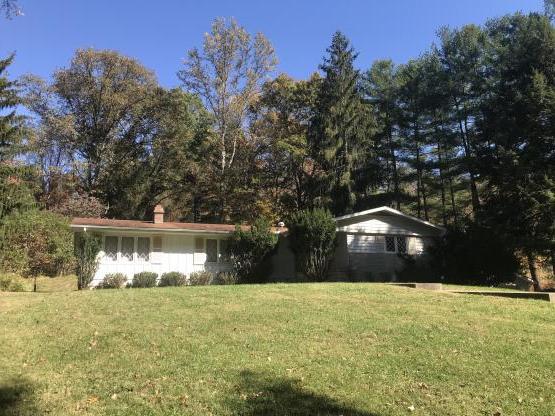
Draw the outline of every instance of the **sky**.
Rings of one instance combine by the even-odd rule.
[[[255,1],[251,0],[147,0],[17,0],[24,15],[7,20],[0,16],[0,58],[16,51],[16,58],[8,73],[12,79],[29,72],[48,79],[56,69],[67,67],[76,49],[89,47],[115,50],[137,59],[156,73],[159,81],[164,87],[174,87],[179,85],[176,73],[180,68],[188,50],[202,45],[203,34],[209,31],[211,23],[216,17],[233,17],[251,33],[263,32],[274,46],[279,62],[276,72],[284,72],[297,79],[306,78],[318,68],[335,31],[340,30],[345,33],[358,53],[357,67],[367,69],[375,60],[389,58],[398,64],[420,55],[434,42],[437,29],[442,26],[457,27],[468,23],[483,24],[487,19],[518,11],[543,11],[543,0],[300,0]]]

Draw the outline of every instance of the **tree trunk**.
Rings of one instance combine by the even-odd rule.
[[[440,183],[441,195],[442,213],[443,225],[446,226],[447,224],[446,201],[446,198],[444,185],[443,170],[443,163],[441,151],[441,145],[438,139],[437,145],[438,159],[438,163]]]
[[[459,225],[458,224],[458,218],[455,200],[453,185],[452,177],[449,177],[449,188],[451,203],[453,218],[455,226]]]
[[[421,219],[421,189],[420,184],[421,186],[420,175],[421,175],[419,159],[420,159],[419,154],[419,147],[417,142],[416,145],[416,161],[417,179],[416,183],[417,191],[417,217]]]
[[[472,161],[472,157],[467,135],[465,130],[463,128],[463,124],[461,120],[459,120],[459,129],[463,146],[464,152],[464,156],[466,167],[470,177],[470,184],[471,198],[473,213],[476,214],[480,205],[479,200],[476,182],[474,169],[471,165]]]
[[[526,251],[526,256],[530,273],[531,277],[533,281],[535,291],[541,291],[541,284],[538,277],[534,254],[530,251]]]
[[[427,199],[426,188],[425,188],[422,175],[421,176],[420,180],[421,182],[421,190],[423,202],[424,217],[426,221],[429,221],[428,207],[427,203]]]
[[[396,159],[395,150],[393,143],[392,133],[390,127],[388,135],[388,143],[393,172],[394,198],[395,206],[397,210],[400,210],[400,205],[399,184],[399,180],[397,168],[397,163]]]

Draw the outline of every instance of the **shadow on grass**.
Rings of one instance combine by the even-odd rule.
[[[242,371],[241,376],[241,382],[238,387],[239,393],[238,397],[230,404],[235,414],[246,416],[286,415],[343,416],[378,416],[378,414],[355,409],[328,396],[317,394],[303,388],[299,380],[284,378],[277,379],[249,371]]]
[[[0,381],[0,416],[17,415],[36,415],[40,414],[33,396],[34,394],[34,387],[27,379],[21,378],[13,378],[6,381]]]

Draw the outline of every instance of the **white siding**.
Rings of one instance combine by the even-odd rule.
[[[396,252],[387,252],[385,249],[385,235],[352,234],[347,234],[347,249],[349,253],[377,253],[396,254]],[[407,244],[407,254],[414,255],[423,254],[425,249],[424,240],[420,237],[411,236],[406,238]]]
[[[140,260],[135,252],[133,260],[125,260],[119,252],[116,260],[112,260],[104,256],[103,250],[99,254],[99,268],[91,285],[95,286],[101,283],[105,275],[109,273],[125,273],[130,283],[134,274],[145,271],[151,271],[160,275],[172,271],[177,271],[188,275],[193,272],[206,270],[215,273],[222,271],[229,271],[232,265],[222,262],[214,263],[205,263],[206,254],[196,252],[198,263],[194,263],[195,249],[195,235],[178,235],[156,234],[157,238],[161,236],[162,242],[161,252],[153,252],[152,237],[154,236],[144,233],[137,233],[112,231],[105,234],[119,237],[126,236],[130,237],[145,236],[151,238],[151,252],[148,261]],[[227,237],[221,236],[203,236],[201,238],[209,238],[222,239]],[[118,249],[121,250],[121,239],[119,239]],[[199,253],[204,261],[198,261]]]
[[[391,215],[373,215],[360,218],[355,217],[347,220],[339,221],[337,230],[349,233],[382,234],[397,235],[437,235],[439,232],[427,226],[403,217]]]
[[[423,254],[425,250],[425,248],[424,239],[420,237],[408,237],[407,240],[407,246],[408,254],[415,255]]]

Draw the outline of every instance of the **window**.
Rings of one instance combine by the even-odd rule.
[[[396,236],[397,248],[397,252],[400,253],[406,253],[407,251],[407,246],[406,237],[402,236],[398,236],[397,238]]]
[[[194,244],[195,244],[194,248],[193,261],[194,264],[204,264],[205,260],[206,260],[204,244],[204,238],[198,237],[195,240]]]
[[[229,244],[229,240],[220,240],[220,244],[219,261],[224,263],[230,261]]]
[[[132,237],[122,237],[121,240],[121,258],[124,260],[129,261],[133,261],[134,245],[134,238]]]
[[[385,241],[383,236],[362,235],[356,234],[347,234],[347,245],[349,253],[383,253]]]
[[[217,262],[218,254],[218,241],[215,239],[207,239],[206,242],[206,262],[210,262],[213,263]]]
[[[162,261],[162,255],[163,241],[161,236],[154,236],[152,239],[152,255],[151,262],[156,263],[161,263]]]
[[[146,237],[138,237],[137,242],[137,258],[139,261],[143,261],[147,262],[149,261],[150,249],[150,238]]]
[[[153,251],[156,252],[161,252],[162,250],[162,237],[158,236],[154,236],[153,239]]]
[[[385,239],[386,251],[389,252],[395,252],[395,240],[393,236],[386,236]]]
[[[118,237],[112,236],[107,236],[105,237],[104,246],[105,258],[112,261],[116,261],[117,259],[118,247]]]

